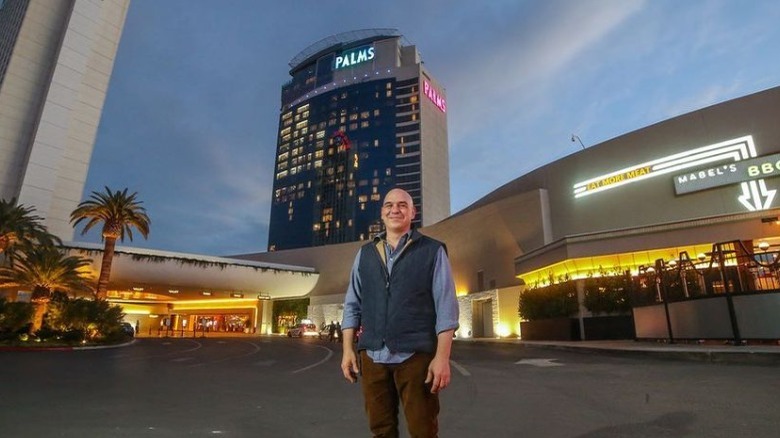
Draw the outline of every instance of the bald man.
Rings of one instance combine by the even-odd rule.
[[[386,230],[360,249],[353,265],[344,307],[342,372],[345,378],[353,383],[360,379],[370,429],[375,437],[398,437],[398,405],[402,405],[411,437],[438,437],[439,392],[449,385],[451,377],[449,359],[454,331],[458,328],[458,307],[450,265],[444,244],[419,233],[410,226],[416,212],[412,198],[406,191],[397,188],[389,191],[384,200],[380,214]],[[363,327],[357,346],[353,342],[355,330]]]

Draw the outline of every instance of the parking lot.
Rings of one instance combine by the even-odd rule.
[[[222,338],[141,338],[130,346],[112,349],[65,352],[0,352],[0,433],[5,437],[56,436],[178,437],[183,436],[281,436],[285,437],[368,436],[359,387],[345,382],[339,373],[340,345],[312,338],[234,336]],[[452,359],[453,384],[442,394],[441,437],[578,437],[649,436],[774,437],[780,416],[776,408],[780,384],[773,366],[718,364],[557,351],[501,344],[455,342]]]

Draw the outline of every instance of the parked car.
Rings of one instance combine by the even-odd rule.
[[[135,333],[135,329],[134,329],[133,325],[127,322],[122,322],[121,325],[122,332],[131,337],[134,337]]]
[[[308,322],[309,323],[300,323],[295,326],[288,329],[287,334],[288,337],[302,337],[319,336],[316,328],[316,324]]]

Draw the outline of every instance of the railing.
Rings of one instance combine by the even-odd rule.
[[[683,331],[685,339],[697,334],[702,338],[727,338],[738,345],[743,343],[743,335],[740,329],[741,323],[749,328],[750,338],[768,333],[770,337],[780,330],[780,324],[766,322],[772,317],[772,308],[777,307],[780,293],[780,252],[769,250],[770,246],[763,242],[756,248],[749,248],[741,241],[731,241],[714,244],[710,252],[697,255],[695,259],[686,252],[681,252],[676,260],[657,259],[653,266],[640,266],[630,299],[636,312],[644,306],[662,305],[666,328],[666,337],[671,342],[675,342],[676,332]],[[721,334],[713,336],[706,333],[720,333],[711,320],[717,320],[715,313],[720,314],[720,301],[725,302],[726,312],[721,315],[730,324],[730,333],[727,337]],[[734,296],[770,293],[772,299],[742,303],[735,307]],[[759,318],[759,330],[755,330],[756,321],[750,321],[751,318]],[[695,301],[702,300],[700,304],[675,304]],[[716,298],[716,304],[711,300],[707,305],[703,300]],[[769,306],[765,313],[761,306]],[[641,331],[637,325],[638,336]]]

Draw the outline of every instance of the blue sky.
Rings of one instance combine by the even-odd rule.
[[[131,246],[213,255],[261,252],[266,248],[281,85],[289,79],[289,61],[305,47],[332,34],[363,28],[397,28],[421,53],[427,68],[446,87],[449,130],[452,213],[459,211],[500,186],[536,168],[577,151],[581,146],[570,139],[576,133],[587,147],[651,124],[713,104],[780,85],[780,3],[772,0],[732,1],[621,0],[543,1],[497,0],[413,0],[381,1],[131,0],[95,145],[84,196],[105,186],[138,192],[153,222],[149,239],[124,243]],[[77,239],[95,241],[94,235]]]

